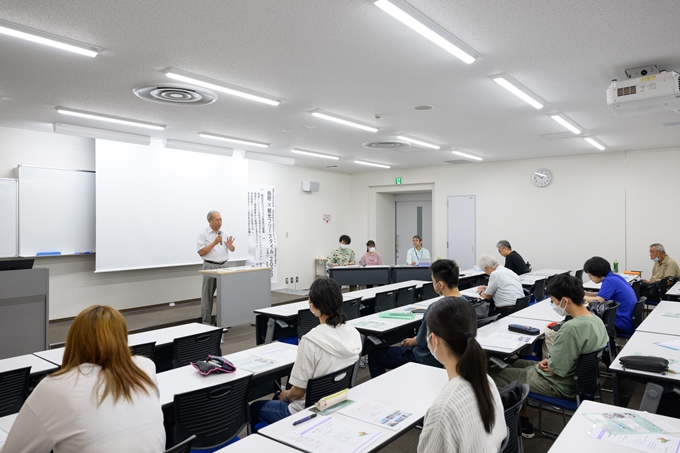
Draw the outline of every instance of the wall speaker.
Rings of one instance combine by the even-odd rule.
[[[318,192],[320,188],[320,184],[319,182],[309,181],[303,181],[302,184],[302,190],[305,192]]]

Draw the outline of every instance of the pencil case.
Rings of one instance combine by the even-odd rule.
[[[219,356],[209,355],[206,361],[189,362],[193,367],[197,369],[199,373],[205,376],[214,373],[233,373],[237,368],[229,361]]]
[[[509,324],[507,329],[513,332],[520,333],[528,335],[538,335],[541,331],[537,328],[536,328],[529,326],[517,324]]]
[[[414,313],[398,312],[380,312],[379,317],[382,318],[403,319],[410,320],[414,319],[416,315]]]
[[[625,370],[626,368],[649,372],[666,374],[669,367],[669,362],[666,358],[651,356],[627,356],[619,359],[619,361]]]
[[[344,390],[320,399],[319,401],[315,403],[315,408],[320,411],[324,410],[335,405],[345,401],[348,399],[348,389],[344,389]]]

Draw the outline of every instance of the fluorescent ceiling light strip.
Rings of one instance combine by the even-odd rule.
[[[295,165],[295,159],[293,158],[279,156],[254,152],[246,151],[244,155],[244,158],[252,160],[256,160],[287,165]]]
[[[292,149],[291,152],[298,154],[315,157],[328,159],[333,160],[339,160],[339,157],[318,153],[312,152],[296,149]]]
[[[143,145],[149,145],[151,138],[148,136],[121,132],[82,126],[60,123],[53,123],[53,129],[55,133],[81,137],[119,141]]]
[[[247,145],[257,147],[264,148],[268,148],[269,144],[266,143],[254,142],[238,138],[229,137],[211,134],[205,133],[199,133],[198,135],[203,138],[205,138],[234,143]]]
[[[567,129],[575,134],[579,135],[582,131],[582,130],[576,126],[569,120],[568,120],[560,114],[555,114],[557,115],[550,115],[550,119],[551,118],[558,123]]]
[[[506,74],[501,74],[497,76],[492,76],[492,80],[532,106],[537,109],[541,109],[547,103],[545,101],[533,93],[528,89],[508,75]]]
[[[47,33],[24,26],[3,21],[0,21],[0,33],[10,36],[59,49],[90,57],[96,57],[102,49],[90,45]]]
[[[315,111],[310,113],[316,117],[330,121],[349,126],[372,132],[376,132],[380,129],[374,127],[355,122],[347,119],[317,111]]]
[[[258,102],[274,106],[278,106],[281,101],[273,97],[243,88],[235,86],[211,79],[171,68],[163,72],[166,76],[172,79],[189,83],[206,88]]]
[[[472,155],[458,151],[452,151],[452,153],[461,157],[477,161],[481,161],[484,159],[483,158]]]
[[[423,141],[404,136],[397,136],[398,139],[406,141],[410,143],[412,143],[424,146],[432,149],[439,150],[440,146],[424,142]]]
[[[468,64],[473,63],[480,55],[457,38],[425,16],[401,0],[378,0],[374,4],[382,10],[461,60]]]
[[[594,138],[592,137],[584,137],[584,140],[596,148],[601,151],[605,150],[605,146],[600,142]]]
[[[72,116],[119,124],[155,130],[159,131],[164,130],[166,126],[149,123],[145,123],[122,118],[114,117],[74,110],[58,107],[57,112],[64,115]]]
[[[203,152],[222,155],[232,155],[234,151],[230,148],[226,148],[190,142],[181,141],[172,139],[168,139],[165,143],[165,148],[175,149],[189,151]]]
[[[387,169],[391,168],[390,166],[382,164],[373,163],[364,161],[356,160],[355,159],[354,163],[362,165],[370,166]]]

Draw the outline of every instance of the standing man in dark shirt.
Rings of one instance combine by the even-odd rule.
[[[506,258],[504,267],[511,270],[519,275],[529,272],[529,266],[517,252],[512,250],[510,243],[506,240],[501,240],[497,243],[497,247],[499,254]]]

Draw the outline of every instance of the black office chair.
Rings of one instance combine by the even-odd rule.
[[[437,294],[432,283],[426,283],[422,285],[421,292],[422,296],[422,300],[426,300],[434,298],[439,297],[439,294]]]
[[[396,301],[397,291],[384,291],[386,292],[376,293],[375,300],[375,313],[391,309],[396,308]]]
[[[583,282],[583,276],[584,270],[582,269],[580,270],[575,271],[575,277],[580,280],[579,281]]]
[[[631,285],[633,290],[634,290],[637,300],[640,300],[640,290],[642,281],[640,280],[635,280]]]
[[[416,285],[413,286],[400,288],[397,292],[397,297],[396,306],[399,307],[404,306],[415,303],[415,291]]]
[[[542,279],[535,282],[533,296],[534,294],[534,299],[536,302],[540,302],[546,298],[545,290],[546,284],[546,279]]]
[[[298,311],[298,319],[297,332],[298,340],[300,339],[307,333],[320,324],[318,318],[312,314],[311,309],[303,309]]]
[[[174,395],[174,414],[176,422],[174,433],[175,440],[184,439],[192,435],[196,436],[192,444],[192,449],[196,450],[214,448],[225,444],[233,439],[249,422],[248,393],[252,375],[248,375],[225,383],[180,394]]]
[[[528,399],[538,404],[539,412],[539,421],[538,430],[546,437],[556,438],[559,434],[542,429],[542,411],[544,407],[548,408],[556,408],[561,412],[564,426],[566,426],[566,411],[575,412],[580,405],[581,401],[586,399],[593,400],[600,391],[599,370],[599,365],[603,355],[604,349],[593,351],[593,352],[581,354],[577,360],[574,378],[574,382],[576,394],[576,399],[554,398],[531,392],[528,395]]]
[[[361,304],[361,298],[357,298],[350,300],[344,301],[342,306],[342,310],[346,315],[348,320],[359,318],[361,316],[360,312]]]
[[[516,300],[514,312],[516,312],[525,308],[529,307],[529,304],[531,299],[531,295],[527,295]]]
[[[172,447],[163,453],[190,453],[193,440],[197,437],[193,435],[188,438]]]
[[[0,373],[0,417],[16,413],[18,413],[26,399],[28,390],[28,385],[31,366],[25,368],[17,369]]]
[[[618,333],[616,337],[622,338],[629,339],[632,335],[637,329],[641,323],[643,319],[643,306],[646,301],[646,297],[642,297],[635,305],[633,312],[632,318],[633,326],[633,332],[630,334],[622,333]]]
[[[514,381],[511,384],[499,390],[501,394],[501,399],[504,405],[504,415],[505,421],[508,431],[508,435],[501,449],[501,453],[523,453],[522,431],[519,414],[521,408],[529,393],[530,388],[528,384],[517,385]],[[512,394],[507,393],[512,391]]]
[[[221,355],[220,343],[222,336],[222,329],[215,329],[208,332],[173,339],[173,368],[176,368],[187,365],[191,362],[205,360],[209,354],[216,355]]]
[[[146,357],[152,360],[153,356],[156,342],[147,343],[130,346],[131,355],[137,355]]]
[[[618,350],[615,339],[616,337],[615,318],[617,310],[620,305],[619,302],[607,301],[609,305],[601,319],[603,320],[609,339],[608,348],[609,355],[605,355],[605,364],[608,366],[612,364],[614,359],[618,354]]]
[[[305,408],[309,407],[313,405],[322,398],[336,393],[352,386],[354,371],[355,373],[356,363],[340,370],[315,378],[308,380],[305,398]]]

